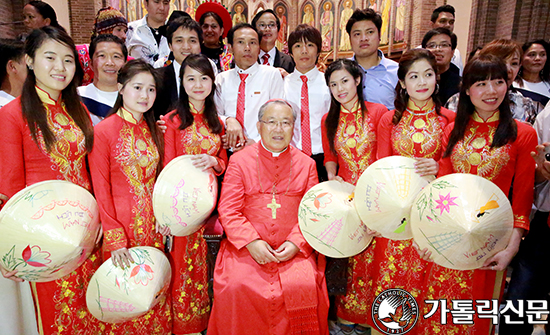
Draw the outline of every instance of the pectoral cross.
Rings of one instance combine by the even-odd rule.
[[[272,213],[272,219],[276,219],[276,212],[278,208],[281,208],[281,205],[276,203],[275,194],[273,194],[272,200],[270,204],[267,204],[267,208],[271,209]]]

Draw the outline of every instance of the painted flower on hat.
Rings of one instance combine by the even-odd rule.
[[[332,194],[331,194],[327,192],[324,192],[320,194],[314,199],[314,205],[317,209],[324,208],[330,203],[332,202]]]
[[[443,195],[439,194],[439,199],[434,201],[438,204],[435,208],[436,209],[440,209],[440,216],[445,210],[448,214],[450,211],[450,206],[457,206],[459,205],[454,202],[454,199],[457,199],[457,197],[450,197],[450,192],[445,196],[441,196]]]
[[[51,263],[51,260],[48,258],[52,255],[46,251],[42,251],[40,247],[36,245],[31,247],[29,245],[22,251],[22,257],[25,263],[34,267],[44,267]]]
[[[133,281],[137,284],[140,284],[140,282],[143,286],[147,286],[149,281],[151,281],[154,277],[154,272],[150,266],[146,264],[139,264],[133,268],[130,277],[131,278],[135,277]]]

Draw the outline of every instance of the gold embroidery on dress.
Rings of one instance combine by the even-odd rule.
[[[423,115],[416,115],[408,110],[406,110],[403,115],[399,123],[392,129],[391,140],[393,149],[398,155],[408,157],[418,157],[433,158],[438,156],[440,152],[443,133],[439,118],[434,112],[426,113],[426,120],[422,119]],[[420,150],[415,150],[415,143],[420,144]]]
[[[136,127],[125,121],[119,133],[118,143],[116,144],[115,159],[121,166],[133,193],[136,205],[131,209],[135,219],[130,223],[130,229],[134,234],[135,245],[152,245],[156,239],[156,235],[154,227],[147,227],[147,225],[154,225],[154,215],[152,211],[152,195],[156,171],[159,159],[159,154],[151,135],[146,125]],[[142,133],[134,133],[134,129]]]
[[[368,114],[364,120],[361,115],[360,105],[358,102],[349,114],[341,112],[340,119],[336,132],[335,148],[339,156],[345,160],[351,173],[351,179],[354,184],[361,174],[370,164],[376,145],[376,136],[374,131],[369,124],[370,120]],[[355,128],[353,133],[349,134],[347,130],[351,129]],[[355,120],[349,120],[348,115],[352,116]]]
[[[110,250],[117,250],[121,248],[127,247],[127,242],[125,233],[123,228],[114,228],[116,229],[112,229],[105,231],[104,236],[104,242],[106,247]]]
[[[496,126],[488,125],[490,131],[486,132],[477,132],[479,126],[473,124],[466,130],[464,138],[456,143],[451,156],[451,161],[455,171],[459,173],[471,173],[476,174],[489,180],[493,180],[507,164],[510,158],[511,145],[507,144],[498,148],[490,148],[496,130]],[[484,146],[480,146],[483,142]]]

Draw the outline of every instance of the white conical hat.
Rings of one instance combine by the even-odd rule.
[[[363,173],[359,179],[355,191],[355,205],[358,213],[364,223],[371,229],[380,233],[383,237],[394,240],[404,240],[412,238],[410,226],[410,211],[417,194],[431,181],[436,177],[432,176],[421,177],[415,170],[414,166],[415,160],[411,158],[399,156],[390,156],[381,159],[370,165]]]
[[[426,187],[418,196],[412,209],[411,218],[412,231],[415,241],[421,249],[428,248],[435,263],[448,268],[462,270],[468,270],[480,268],[486,260],[507,246],[513,230],[513,214],[509,201],[504,193],[491,181],[473,174],[450,174],[437,179]]]
[[[9,271],[18,270],[17,277],[34,282],[45,282],[54,280],[64,277],[76,269],[86,260],[93,250],[100,230],[98,207],[95,199],[86,189],[67,181],[50,180],[34,184],[18,192],[6,203],[0,214],[0,261],[3,267]]]
[[[192,155],[184,155],[174,159],[163,169],[156,182],[153,193],[153,208],[156,219],[160,226],[168,226],[171,230],[172,235],[179,236],[187,236],[199,230],[215,208],[217,199],[218,186],[216,177],[211,169],[207,172],[193,166],[191,159]]]
[[[366,227],[361,221],[355,210],[353,195],[354,186],[348,183],[336,181],[327,181],[312,187],[303,197],[299,207],[299,223],[302,233],[309,244],[320,253],[333,258],[341,258],[353,256],[361,252],[371,243],[372,236],[366,234]]]
[[[86,292],[86,300],[88,309],[94,317],[103,322],[114,323],[119,323],[135,319],[145,314],[156,305],[169,288],[171,277],[171,269],[169,261],[163,252],[153,247],[135,247],[128,250],[135,262],[124,269],[113,265],[111,258],[104,262],[92,277]]]

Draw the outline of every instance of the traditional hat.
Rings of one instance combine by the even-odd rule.
[[[226,8],[220,3],[214,0],[207,0],[200,5],[196,10],[195,15],[195,19],[198,23],[203,15],[208,12],[213,12],[217,14],[222,19],[223,23],[224,32],[223,33],[222,38],[226,38],[227,34],[232,27],[232,19],[227,8]]]
[[[507,197],[497,186],[487,179],[471,174],[450,174],[437,179],[431,183],[420,192],[415,201],[411,215],[411,226],[414,239],[421,249],[427,248],[432,253],[432,257],[435,263],[448,268],[462,270],[476,269],[482,266],[484,262],[498,252],[506,248],[513,230],[513,213]]]
[[[361,252],[370,244],[372,237],[366,233],[366,227],[361,221],[355,210],[353,194],[354,186],[348,183],[336,181],[327,181],[312,187],[302,198],[299,208],[299,224],[303,235],[309,244],[320,253],[333,258],[341,258],[353,256]]]
[[[101,34],[112,33],[113,29],[117,26],[123,26],[127,28],[128,24],[127,20],[120,11],[112,7],[108,6],[100,9],[97,14],[95,19],[94,26],[94,34]]]
[[[171,277],[171,269],[169,261],[163,252],[153,247],[136,247],[128,249],[134,261],[130,266],[123,269],[113,265],[111,258],[103,263],[91,278],[86,294],[86,301],[88,309],[94,317],[103,322],[114,323],[119,323],[131,320],[145,314],[157,304],[169,288]]]
[[[176,236],[187,236],[199,230],[215,208],[217,198],[218,186],[216,177],[211,169],[206,172],[192,165],[191,155],[183,155],[174,159],[163,169],[156,182],[153,193],[153,208],[157,223],[161,226],[167,226],[171,229],[171,233]]]
[[[0,214],[0,261],[2,266],[9,271],[18,270],[17,277],[34,282],[45,282],[62,278],[76,269],[88,258],[94,248],[100,230],[98,207],[95,199],[86,189],[67,181],[58,181],[52,180],[34,184],[18,192],[6,203]]]
[[[383,237],[395,240],[403,240],[412,238],[410,227],[410,211],[417,194],[431,181],[436,178],[433,176],[421,177],[415,170],[413,158],[398,156],[389,156],[381,159],[370,165],[359,178],[355,192],[356,201],[355,203],[357,211],[363,222],[370,228],[380,233]]]

